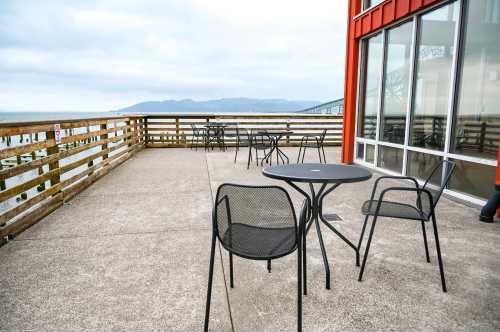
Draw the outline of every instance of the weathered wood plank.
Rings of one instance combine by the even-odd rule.
[[[24,145],[0,150],[0,159],[4,159],[28,153],[39,150],[44,149],[51,147],[55,145],[55,140],[51,139],[48,140]]]
[[[57,155],[53,155],[45,157],[21,164],[13,167],[0,170],[0,180],[8,179],[9,178],[37,168],[55,160],[60,160],[82,152],[100,145],[107,146],[107,144],[119,141],[126,138],[127,135],[121,135],[116,137],[112,137],[101,141],[101,140],[79,146],[79,147],[63,151],[60,151]]]

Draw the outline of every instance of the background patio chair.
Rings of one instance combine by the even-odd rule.
[[[327,130],[328,129],[324,129],[320,134],[308,134],[303,136],[301,140],[298,156],[297,163],[302,162],[303,164],[304,160],[307,147],[308,148],[313,148],[317,149],[320,163],[326,163],[326,158],[324,148],[324,140],[326,136]],[[302,152],[302,157],[301,155]]]
[[[259,151],[263,151],[263,156],[261,159],[261,165],[262,165],[268,150],[272,149],[272,143],[268,135],[265,135],[265,133],[260,131],[258,133],[253,130],[250,134],[250,143],[248,159],[247,166],[247,170],[250,166],[250,162],[252,159],[252,148],[255,152],[255,156],[257,165],[258,167],[259,161]]]
[[[240,128],[237,123],[236,125],[230,126],[224,129],[224,141],[229,140],[235,140],[235,150],[234,163],[236,163],[237,159],[237,157],[240,147],[249,146],[250,144],[250,136],[247,131],[248,130]]]
[[[197,151],[200,139],[203,143],[204,146],[206,143],[206,133],[205,128],[198,128],[195,124],[191,124],[192,132],[191,148],[192,150],[194,145]]]
[[[358,245],[358,252],[362,243],[365,230],[369,216],[373,216],[373,219],[358,280],[361,281],[365,267],[368,254],[376,223],[378,217],[384,217],[421,221],[423,235],[426,258],[427,262],[430,262],[426,233],[426,222],[432,221],[439,267],[443,292],[447,292],[442,260],[437,226],[435,214],[435,208],[444,189],[447,185],[455,169],[455,162],[445,160],[441,162],[434,168],[422,187],[420,187],[416,179],[411,177],[397,176],[382,176],[376,180],[373,189],[370,200],[363,203],[362,210],[362,214],[366,215]],[[377,200],[374,199],[379,182],[385,179],[404,179],[412,181],[415,187],[390,187],[383,190]],[[416,205],[399,202],[384,200],[384,197],[391,192],[395,192],[401,194],[412,192],[416,193]]]
[[[230,287],[234,288],[233,254],[240,257],[253,260],[267,260],[276,259],[290,254],[301,247],[301,243],[296,216],[291,200],[288,194],[283,188],[275,186],[248,186],[229,184],[222,184],[218,189],[212,215],[213,227],[206,308],[204,331],[208,331],[216,238],[229,253],[230,279]],[[298,330],[301,331],[302,319],[302,258],[301,250],[297,250],[298,258],[297,267],[298,289]],[[305,217],[306,209],[302,209],[301,218]]]

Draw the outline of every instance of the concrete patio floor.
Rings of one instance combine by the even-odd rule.
[[[209,152],[180,149],[148,149],[142,151],[62,207],[0,249],[0,331],[66,331],[127,330],[202,331],[206,295],[211,231],[211,204],[217,185],[226,182],[249,184],[277,184],[287,188],[298,210],[303,198],[284,183],[266,178],[255,164],[246,170],[246,148],[240,155],[237,164],[233,163],[234,152]],[[304,297],[304,331],[422,330],[427,331],[500,331],[500,223],[484,224],[477,221],[478,210],[443,197],[436,211],[449,293],[441,291],[432,230],[428,228],[431,264],[426,263],[420,225],[414,222],[383,219],[377,226],[363,282],[358,283],[354,252],[324,226],[323,233],[332,272],[332,290],[325,290],[323,264],[315,230],[308,235],[308,295]],[[218,249],[216,258],[210,329],[214,331],[287,331],[296,330],[296,254],[274,261],[272,273],[267,272],[265,263],[235,258],[235,289],[228,288],[228,254]],[[334,223],[348,238],[357,241],[362,225],[360,206],[369,196],[375,177],[369,181],[341,186],[325,200],[325,212],[339,214],[343,220]],[[340,148],[328,148],[327,155],[328,162],[339,162]],[[286,148],[287,153],[294,159],[298,149]],[[310,151],[308,159],[317,162],[317,155]]]

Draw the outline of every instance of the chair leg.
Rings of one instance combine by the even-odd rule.
[[[299,236],[298,240],[297,251],[298,255],[297,266],[297,331],[300,332],[302,331],[302,263],[303,265],[302,258],[302,250],[301,237]]]
[[[441,254],[439,239],[437,226],[435,216],[433,212],[432,217],[433,228],[435,239],[435,243],[437,252],[439,268],[440,270],[440,274],[443,292],[447,292],[447,289],[445,280],[443,264]]]
[[[377,219],[377,216],[375,216],[373,220],[369,236],[363,259],[358,279],[358,281],[362,281],[362,277],[364,272],[365,267],[371,243]]]
[[[229,254],[230,270],[230,287],[233,288],[234,288],[234,278],[233,261],[233,257],[232,253]]]
[[[304,161],[306,150],[307,147],[305,146],[304,145],[302,159],[302,163],[304,163]]]
[[[322,143],[321,148],[323,155],[323,160],[326,165],[327,161],[326,163],[326,157],[324,149],[324,145]]]
[[[318,150],[319,162],[322,163],[322,157],[321,153],[320,146],[318,146],[317,149]]]
[[[302,236],[303,258],[303,294],[306,295],[307,295],[307,261],[306,256],[307,258],[306,241],[306,230],[304,226],[304,230]]]
[[[426,233],[426,229],[425,222],[423,221],[421,221],[423,236],[424,240],[424,244],[426,257],[426,261],[430,263],[430,260],[428,248],[428,243]]]
[[[249,147],[249,151],[247,163],[247,169],[249,169],[250,163],[252,159],[252,147]]]
[[[271,259],[267,260],[267,269],[270,274],[271,272],[271,260],[269,260]]]
[[[239,149],[239,140],[237,137],[236,146],[235,155],[234,159],[234,163],[236,163],[237,159],[237,157]]]
[[[206,309],[204,327],[204,331],[206,332],[208,331],[209,319],[210,309],[211,297],[213,278],[214,263],[215,249],[216,237],[214,233],[212,236],[211,252],[210,261],[209,273],[208,284],[207,294]]]
[[[298,164],[300,162],[300,158],[302,149],[302,141],[299,148],[298,156],[297,161]]]
[[[366,214],[365,219],[360,236],[358,243],[356,255],[356,266],[360,267],[360,256],[359,254],[361,247],[364,235],[364,234],[369,217],[369,215],[367,215]]]

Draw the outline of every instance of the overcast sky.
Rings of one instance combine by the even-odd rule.
[[[343,87],[347,1],[337,0],[245,0],[78,0],[0,0],[0,110],[54,110],[99,111],[116,109],[143,101],[190,98],[198,100],[235,97],[274,98],[327,101],[342,97]]]

